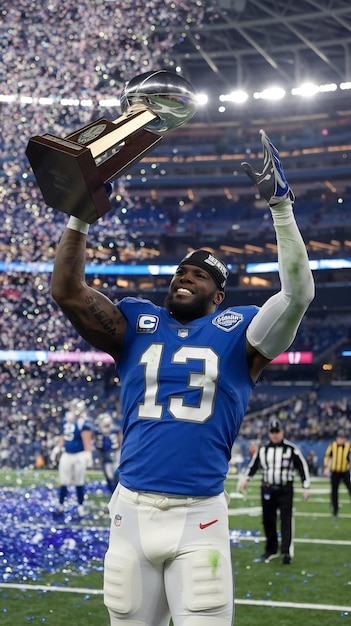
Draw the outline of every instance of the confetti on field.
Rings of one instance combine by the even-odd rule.
[[[28,489],[0,489],[0,498],[2,513],[2,532],[0,540],[0,580],[4,582],[37,581],[41,574],[73,569],[82,573],[93,570],[102,571],[102,560],[107,549],[109,532],[107,507],[105,511],[97,508],[87,507],[87,516],[82,520],[78,517],[73,488],[64,515],[55,516],[57,499],[55,489],[35,486]],[[90,483],[87,487],[87,494],[95,492],[101,488],[100,484]],[[102,518],[106,527],[100,525]]]

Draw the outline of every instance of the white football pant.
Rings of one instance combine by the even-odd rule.
[[[174,626],[232,626],[233,614],[233,583],[228,525],[228,509],[225,493],[209,498],[174,497],[163,494],[131,491],[119,484],[112,497],[110,503],[111,526],[109,547],[105,557],[104,578],[104,600],[110,615],[111,626],[168,626],[171,615]]]
[[[72,484],[77,486],[84,485],[86,473],[86,456],[84,450],[83,452],[71,453],[63,452],[60,459],[58,468],[59,472],[59,478],[60,484],[68,486]]]

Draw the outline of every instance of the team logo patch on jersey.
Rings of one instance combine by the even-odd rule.
[[[116,527],[120,527],[121,526],[122,516],[118,514],[116,514],[114,518],[114,524]]]
[[[154,315],[142,314],[138,316],[137,325],[137,333],[154,333],[157,329],[159,321],[159,318]]]
[[[178,336],[183,339],[188,337],[189,334],[189,330],[187,329],[179,329],[178,332]]]
[[[230,310],[226,310],[218,315],[212,320],[212,324],[213,324],[222,330],[226,332],[230,332],[235,328],[242,322],[244,318],[242,314]]]

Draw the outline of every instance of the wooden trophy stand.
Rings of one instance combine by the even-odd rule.
[[[145,108],[112,121],[102,118],[84,127],[63,139],[50,134],[31,137],[25,151],[46,204],[69,215],[73,215],[86,222],[93,223],[110,210],[111,207],[104,184],[121,176],[136,162],[140,160],[162,139],[161,135],[143,128],[158,117]]]

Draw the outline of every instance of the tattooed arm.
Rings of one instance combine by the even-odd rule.
[[[85,281],[85,263],[86,235],[67,227],[58,246],[51,283],[51,293],[53,298],[80,335],[94,347],[108,353],[117,361],[121,353],[126,323],[124,316],[105,295],[87,285]]]

